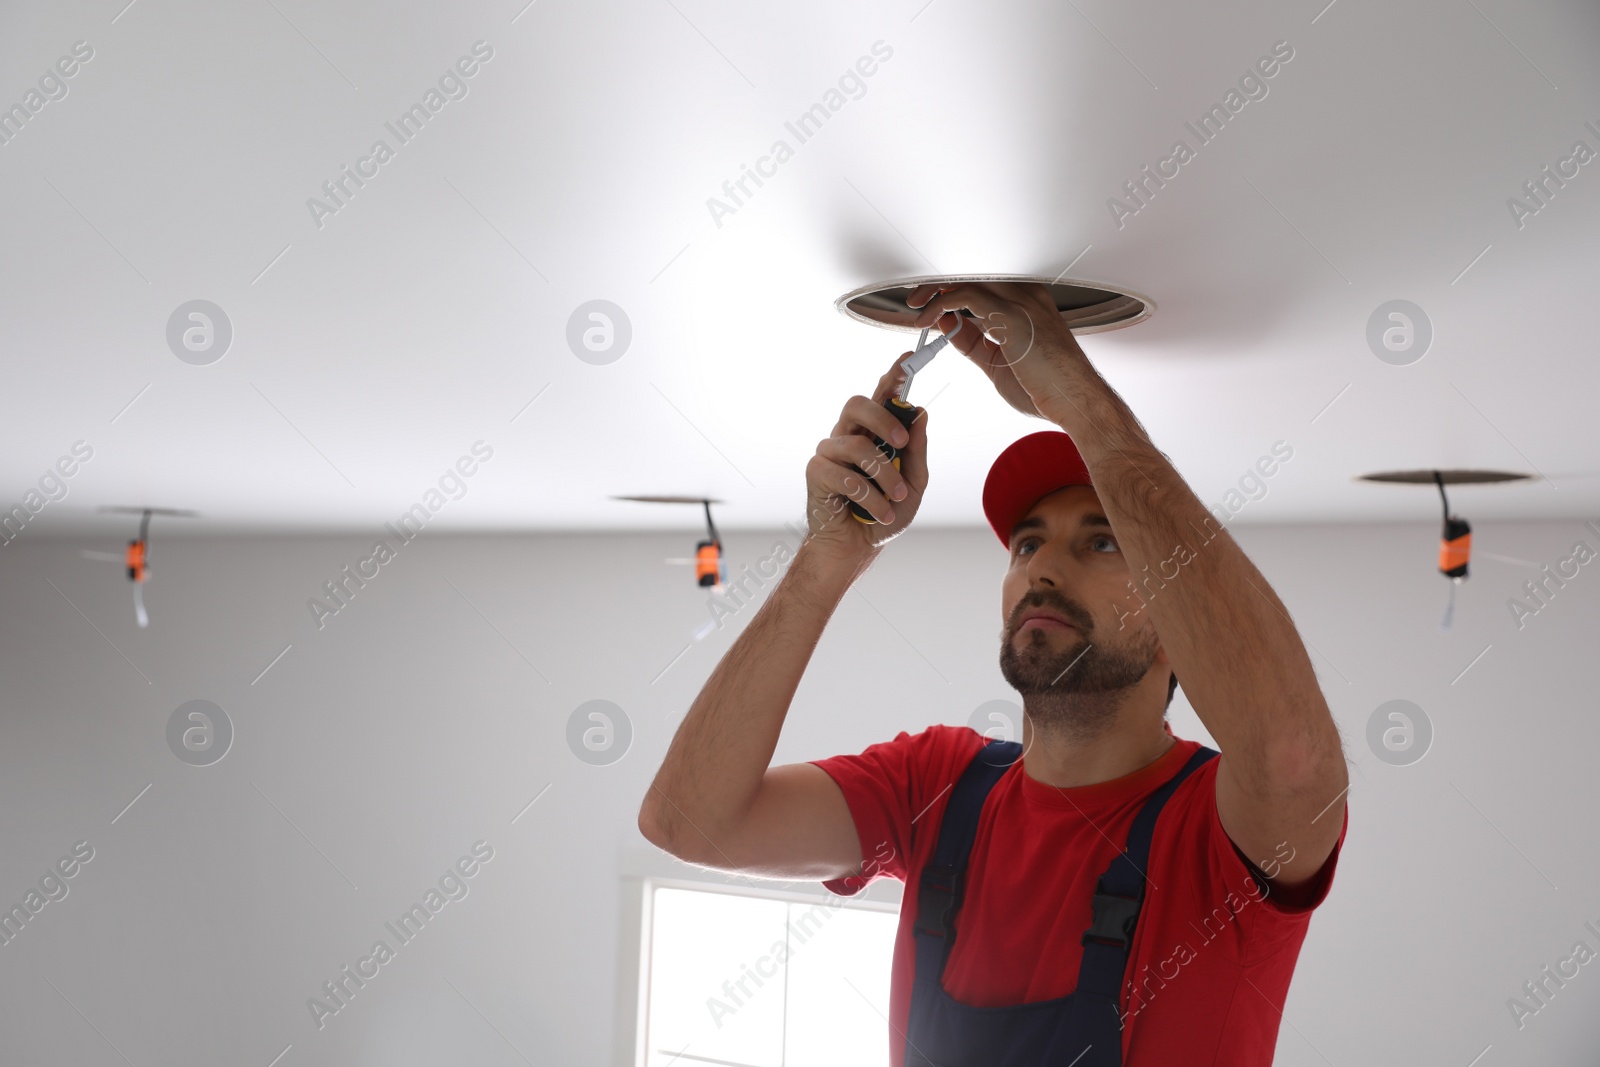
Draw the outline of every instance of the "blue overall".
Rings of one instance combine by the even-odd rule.
[[[979,751],[956,784],[943,817],[935,854],[921,874],[915,935],[916,966],[904,1056],[905,1067],[1122,1067],[1119,998],[1144,889],[1155,822],[1166,801],[1185,778],[1219,753],[1203,747],[1145,803],[1134,819],[1125,848],[1100,877],[1093,901],[1093,921],[1084,936],[1082,960],[1074,993],[1060,998],[1015,1006],[977,1007],[958,1002],[941,987],[944,968],[955,939],[955,920],[964,899],[964,877],[983,805],[994,784],[1021,755],[1021,744],[996,740]]]

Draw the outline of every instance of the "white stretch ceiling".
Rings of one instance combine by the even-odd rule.
[[[433,520],[460,530],[695,525],[697,514],[608,500],[615,493],[712,494],[726,527],[778,524],[801,516],[803,464],[849,394],[868,391],[907,339],[839,316],[834,297],[881,277],[970,272],[1058,274],[1132,288],[1157,302],[1152,320],[1083,343],[1203,499],[1218,501],[1279,441],[1294,451],[1239,521],[1418,519],[1439,513],[1433,490],[1353,482],[1377,469],[1486,467],[1541,475],[1523,486],[1462,488],[1451,499],[1466,517],[1592,517],[1600,508],[1593,295],[1600,287],[1600,166],[1575,149],[1600,153],[1600,10],[1580,2],[991,3],[951,0],[766,6],[697,0],[350,5],[112,1],[6,6],[0,14],[0,106],[22,105],[0,146],[0,336],[5,342],[6,416],[0,424],[0,504],[17,501],[81,440],[92,452],[23,534],[124,530],[100,505],[152,505],[201,511],[165,532],[378,528],[414,504],[479,440],[493,453]],[[919,377],[913,399],[929,406],[933,479],[921,522],[974,524],[986,465],[1008,440],[1042,426],[1007,409],[975,369],[948,353]],[[1380,361],[1366,340],[1372,312],[1395,298],[1415,302],[1432,322],[1432,347],[1409,366]],[[580,360],[568,344],[568,319],[593,299],[621,307],[632,330],[626,352],[605,365]],[[197,366],[168,346],[168,318],[195,299],[224,312],[233,338],[221,360]],[[1170,176],[1140,204],[1124,191],[1145,169]],[[1207,142],[1190,129],[1216,104],[1228,120]],[[418,103],[427,120],[404,140],[390,127]]]

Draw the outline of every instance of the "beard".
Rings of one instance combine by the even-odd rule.
[[[1024,710],[1037,729],[1079,742],[1096,736],[1113,721],[1128,692],[1145,678],[1159,649],[1159,638],[1149,625],[1135,631],[1122,644],[1112,644],[1095,634],[1093,619],[1086,610],[1057,593],[1039,590],[1029,593],[1016,605],[1002,635],[1000,667],[1004,679],[1023,696]],[[1075,626],[1074,632],[1037,628],[1017,639],[1022,614],[1040,606],[1059,613]]]

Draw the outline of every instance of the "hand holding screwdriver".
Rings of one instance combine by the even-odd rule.
[[[858,395],[847,400],[831,435],[820,441],[806,469],[808,529],[817,548],[853,560],[871,553],[908,526],[918,509],[928,480],[926,449],[928,418],[915,408],[908,427],[891,414],[887,403],[905,377],[899,363],[908,353],[896,358],[870,396]],[[850,504],[860,504],[876,521],[868,525],[852,517]],[[889,464],[877,441],[896,449],[899,466]],[[877,478],[871,482],[862,472],[869,471]]]
[[[898,363],[896,368],[903,373],[903,378],[894,390],[883,402],[883,406],[909,432],[921,409],[911,405],[906,398],[913,378],[950,340],[951,335],[942,335],[931,344],[927,343],[929,328],[924,328],[919,338],[917,348]],[[900,451],[892,444],[875,435],[873,441],[888,463],[898,470],[900,466]],[[851,511],[857,520],[867,525],[878,522],[868,510],[852,500]],[[870,470],[862,472],[875,488],[882,488],[870,477],[878,471],[876,465]]]

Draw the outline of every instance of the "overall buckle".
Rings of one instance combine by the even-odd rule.
[[[1130,947],[1137,918],[1142,904],[1141,900],[1096,892],[1092,900],[1093,917],[1090,926],[1081,941],[1086,945],[1091,941],[1109,944],[1125,949]]]

